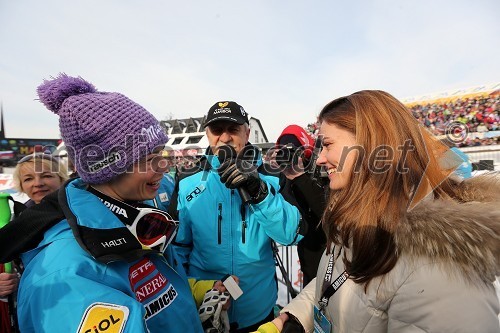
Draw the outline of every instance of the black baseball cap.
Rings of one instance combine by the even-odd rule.
[[[248,115],[244,108],[235,102],[231,101],[222,101],[214,104],[209,110],[204,122],[203,127],[205,127],[212,123],[216,121],[223,120],[227,121],[234,122],[241,125],[245,123],[249,124]]]

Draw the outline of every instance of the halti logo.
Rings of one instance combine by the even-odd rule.
[[[107,201],[103,200],[104,199],[99,198],[104,205],[111,211],[114,213],[124,216],[125,218],[129,218],[128,217],[126,210],[116,205],[112,204]]]
[[[186,200],[189,202],[194,198],[198,196],[200,194],[205,190],[205,186],[203,185],[198,185],[200,186],[196,187],[195,188],[191,193],[186,196]]]

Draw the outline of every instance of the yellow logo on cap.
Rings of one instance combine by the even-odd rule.
[[[127,307],[118,305],[103,303],[93,303],[87,308],[78,328],[78,333],[99,333],[103,332],[108,333],[119,333],[123,332],[129,314],[129,310]]]
[[[227,106],[228,104],[228,102],[219,102],[218,104],[220,108],[223,108]]]

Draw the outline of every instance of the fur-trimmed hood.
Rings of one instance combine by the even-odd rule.
[[[426,256],[442,261],[447,268],[449,265],[458,266],[466,278],[472,282],[482,281],[486,283],[490,283],[495,280],[495,275],[500,275],[500,173],[493,172],[466,180],[460,184],[460,199],[463,203],[456,202],[449,200],[424,200],[406,215],[406,219],[399,225],[395,235],[397,247],[399,254],[411,258]]]

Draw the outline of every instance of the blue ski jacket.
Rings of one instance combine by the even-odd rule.
[[[18,295],[18,315],[21,332],[131,332],[203,332],[189,283],[179,259],[171,246],[162,254],[142,247],[118,218],[95,196],[86,190],[86,186],[79,178],[69,182],[59,190],[58,197],[65,218],[46,231],[36,247],[22,255],[25,270],[21,279]],[[36,206],[41,218],[45,214],[43,202]]]

